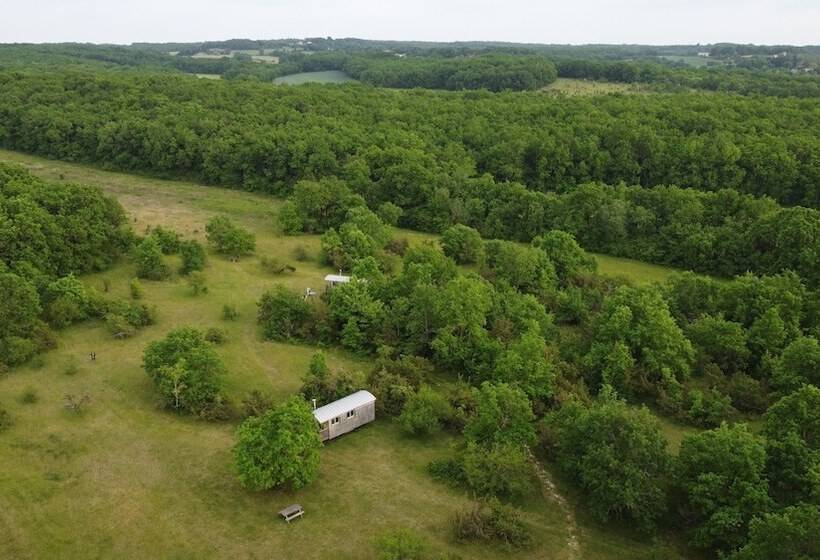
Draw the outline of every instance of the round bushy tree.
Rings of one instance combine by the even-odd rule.
[[[208,243],[212,245],[216,251],[233,257],[238,257],[252,253],[255,249],[256,242],[254,234],[238,226],[225,216],[217,216],[210,220],[206,225],[206,234]]]
[[[309,405],[300,397],[294,397],[270,410],[262,416],[248,418],[239,426],[234,454],[237,472],[242,486],[254,490],[264,490],[284,485],[299,489],[312,481],[318,473],[321,443],[316,422]]]
[[[171,332],[163,339],[149,344],[143,353],[143,366],[156,385],[167,407],[207,417],[218,416],[223,403],[221,392],[221,380],[225,372],[225,367],[213,347],[199,330],[189,327],[182,327]]]
[[[453,258],[458,264],[473,264],[479,261],[483,252],[483,241],[480,234],[477,230],[461,224],[457,224],[444,231],[441,240],[441,246],[446,256]]]
[[[770,505],[765,470],[766,452],[762,441],[741,424],[731,426],[724,424],[718,428],[685,437],[681,445],[678,461],[677,484],[683,497],[681,507],[683,516],[692,526],[692,544],[698,547],[723,551],[733,550],[745,542],[749,521],[757,515],[766,512]]]

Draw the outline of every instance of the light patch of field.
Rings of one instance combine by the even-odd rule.
[[[596,260],[598,264],[598,272],[608,276],[624,278],[635,284],[645,284],[655,282],[661,282],[665,280],[675,273],[681,272],[681,270],[670,267],[648,263],[631,259],[599,254],[594,254]]]
[[[603,95],[617,93],[639,93],[647,90],[639,84],[630,84],[567,78],[558,78],[556,81],[541,89],[541,91],[551,94],[573,96],[586,96]]]
[[[435,551],[478,560],[572,558],[565,515],[557,504],[535,494],[519,504],[536,537],[535,547],[512,553],[505,548],[455,543],[450,534],[449,521],[455,511],[469,502],[467,495],[432,481],[425,469],[430,460],[451,454],[449,435],[422,441],[406,437],[386,418],[324,446],[319,480],[302,490],[253,493],[241,489],[232,470],[233,423],[205,423],[158,409],[154,389],[140,365],[145,345],[181,325],[224,328],[229,341],[217,349],[227,365],[226,394],[236,403],[253,388],[265,391],[280,401],[298,389],[315,346],[262,342],[255,323],[255,303],[262,292],[278,281],[298,290],[321,287],[326,270],[315,262],[297,262],[292,251],[302,245],[315,257],[319,246],[319,236],[281,237],[272,225],[281,201],[267,196],[182,182],[153,179],[0,151],[0,160],[21,163],[43,178],[95,184],[122,201],[138,233],[152,225],[162,225],[202,240],[205,221],[216,214],[225,214],[257,234],[257,255],[234,263],[212,254],[205,272],[209,293],[195,298],[179,276],[164,282],[143,281],[145,303],[158,306],[158,323],[123,341],[114,341],[99,322],[88,322],[59,332],[59,348],[44,355],[42,367],[23,366],[0,378],[0,400],[15,420],[13,428],[0,434],[0,558],[374,558],[372,540],[384,530],[407,526],[421,532]],[[605,529],[584,516],[571,490],[562,488],[577,512],[582,559],[648,558],[658,550],[627,528]],[[126,261],[111,270],[82,278],[89,285],[100,289],[108,279],[111,296],[126,298],[134,267]],[[325,349],[331,368],[368,371],[371,361],[331,348]],[[259,267],[258,256],[274,256],[297,267],[294,274],[273,277]],[[91,403],[79,417],[63,409],[62,400],[66,393],[90,395]],[[275,513],[290,503],[301,503],[307,511],[303,519],[286,526]],[[241,313],[237,321],[222,321],[220,308],[229,302]],[[24,405],[17,397],[31,386],[38,392],[38,402]],[[399,231],[415,244],[431,238],[427,235]],[[682,558],[674,545],[655,557]],[[79,369],[73,376],[64,373],[72,362]],[[86,358],[91,351],[98,353],[96,362]]]
[[[680,62],[690,66],[699,68],[709,65],[710,61],[714,64],[715,60],[708,57],[692,56],[686,56],[666,55],[658,57],[660,58],[675,62]]]
[[[191,54],[191,58],[206,59],[211,59],[232,58],[234,53],[226,54],[220,54],[214,53],[200,52],[192,55]]]
[[[252,60],[262,63],[275,64],[279,64],[279,57],[270,55],[252,55]]]
[[[205,79],[209,79],[218,80],[222,79],[222,76],[218,74],[208,74],[198,73],[194,75],[199,78]]]
[[[293,74],[279,77],[274,80],[275,84],[298,85],[309,83],[343,83],[355,81],[344,72],[332,70],[332,71],[309,72]]]

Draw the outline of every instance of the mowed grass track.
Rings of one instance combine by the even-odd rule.
[[[274,84],[299,85],[307,83],[342,83],[354,81],[349,75],[341,71],[332,70],[330,71],[321,71],[300,73],[281,76],[273,80]]]
[[[301,263],[291,257],[297,244],[317,255],[318,236],[280,237],[272,224],[280,202],[269,197],[187,183],[144,178],[0,151],[0,160],[22,163],[44,178],[95,184],[122,201],[138,233],[150,225],[169,226],[189,237],[204,238],[204,225],[211,216],[224,213],[257,233],[257,255],[234,263],[211,254],[206,272],[208,295],[194,297],[180,277],[164,282],[143,282],[145,302],[158,306],[158,323],[123,341],[114,341],[99,322],[88,322],[60,332],[58,349],[46,354],[41,367],[19,367],[0,379],[0,401],[16,421],[12,428],[0,434],[0,558],[374,558],[373,538],[385,530],[409,526],[424,535],[433,550],[479,559],[570,559],[566,519],[558,505],[537,495],[520,504],[536,536],[534,548],[513,553],[501,547],[458,544],[450,536],[449,521],[456,510],[470,501],[466,495],[433,481],[424,469],[431,459],[448,455],[453,440],[446,436],[428,440],[408,439],[386,418],[325,446],[318,480],[303,490],[254,493],[241,489],[232,470],[233,423],[207,423],[159,410],[153,388],[140,363],[145,345],[181,325],[225,328],[229,341],[218,349],[228,368],[226,393],[236,403],[253,388],[268,392],[279,401],[298,389],[314,347],[262,342],[255,323],[255,303],[261,293],[277,281],[297,289],[320,288],[325,270],[313,262]],[[624,528],[606,529],[585,518],[577,507],[582,558],[587,559],[643,558],[657,552],[644,537]],[[84,277],[84,281],[100,290],[107,279],[113,296],[127,297],[133,266],[126,262],[109,271]],[[369,360],[326,348],[330,367],[369,370]],[[273,277],[259,268],[258,256],[275,256],[296,266],[295,274]],[[61,406],[64,394],[88,394],[92,401],[83,414],[75,416]],[[277,509],[298,502],[307,510],[304,518],[288,526],[275,516]],[[222,321],[220,309],[228,302],[241,312],[237,322]],[[37,403],[25,404],[19,398],[29,387],[37,392]],[[428,237],[403,231],[415,243]],[[78,365],[75,375],[65,374],[69,363]],[[680,557],[664,546],[663,558]],[[97,361],[88,361],[90,351],[97,352]]]

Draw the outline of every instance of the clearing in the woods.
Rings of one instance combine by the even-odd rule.
[[[581,512],[574,495],[558,480],[544,492],[519,503],[537,541],[533,548],[513,553],[503,547],[460,544],[451,538],[450,520],[457,509],[471,502],[466,494],[435,482],[425,471],[430,460],[450,454],[451,437],[444,435],[425,440],[408,438],[386,417],[323,447],[318,481],[301,490],[254,493],[241,488],[232,469],[233,423],[208,423],[159,410],[152,384],[140,366],[143,347],[179,325],[224,328],[229,341],[218,349],[229,370],[226,393],[237,404],[252,389],[271,393],[278,402],[297,390],[315,347],[262,342],[255,321],[255,303],[262,292],[278,281],[298,290],[320,289],[327,270],[317,264],[319,236],[283,237],[274,230],[274,216],[281,201],[269,197],[182,182],[157,180],[1,151],[0,160],[21,163],[44,178],[97,185],[121,201],[139,234],[148,226],[163,225],[190,237],[204,239],[204,225],[211,216],[225,213],[257,235],[257,254],[234,263],[213,254],[205,271],[209,293],[195,297],[180,277],[162,282],[143,281],[145,302],[158,308],[158,323],[125,340],[114,340],[100,322],[88,322],[59,332],[59,348],[44,355],[41,362],[12,370],[0,379],[0,400],[15,418],[15,425],[0,436],[0,558],[372,558],[374,537],[384,531],[404,527],[418,530],[436,551],[473,559],[566,559],[679,558],[672,545],[658,544],[626,527],[603,528]],[[110,271],[83,277],[86,283],[99,289],[107,282],[113,295],[126,297],[135,268],[126,261]],[[326,348],[330,368],[369,370],[369,360]],[[293,274],[274,276],[260,268],[259,257],[277,257],[297,268]],[[79,416],[62,407],[64,394],[89,395],[90,403]],[[305,517],[289,525],[277,517],[277,511],[295,502],[305,507]],[[222,321],[222,305],[232,304],[240,311],[237,321]],[[643,275],[647,271],[625,260],[624,275]],[[303,263],[293,257],[297,245],[305,248],[312,259]],[[30,388],[36,392],[36,403],[20,397]],[[403,231],[413,243],[429,237]],[[613,268],[618,261],[607,257],[601,267]],[[538,477],[552,477],[547,467]]]

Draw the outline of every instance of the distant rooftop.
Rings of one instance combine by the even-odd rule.
[[[320,424],[328,421],[333,418],[340,416],[349,411],[375,401],[377,399],[369,391],[362,390],[338,400],[316,409],[313,413],[316,419]]]

